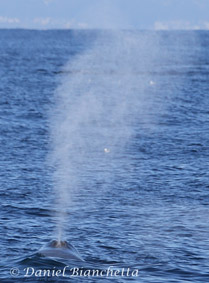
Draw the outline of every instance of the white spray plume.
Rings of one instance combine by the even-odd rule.
[[[63,226],[66,212],[70,210],[73,190],[78,190],[86,178],[93,178],[102,172],[104,177],[113,174],[112,161],[123,154],[125,146],[132,136],[137,121],[143,121],[147,120],[148,109],[150,104],[149,89],[154,86],[149,85],[151,80],[150,73],[157,54],[157,36],[149,36],[145,33],[123,31],[119,32],[99,32],[99,35],[91,48],[67,63],[63,70],[64,77],[61,84],[57,89],[55,95],[55,104],[50,116],[51,129],[52,149],[50,162],[54,165],[54,184],[55,190],[58,194],[58,209],[60,213],[58,220],[59,237],[62,237]]]

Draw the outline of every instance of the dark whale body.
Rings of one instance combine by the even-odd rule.
[[[67,259],[71,259],[82,261],[84,261],[81,257],[76,249],[70,244],[66,241],[62,241],[52,240],[37,252],[43,256],[48,257]]]

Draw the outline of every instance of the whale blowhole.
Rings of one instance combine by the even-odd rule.
[[[64,241],[52,240],[49,244],[50,247],[55,248],[69,248],[69,246],[67,242],[68,241]]]

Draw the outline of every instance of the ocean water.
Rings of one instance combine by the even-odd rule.
[[[209,145],[209,83],[209,33],[205,31],[146,32],[142,31],[56,31],[0,30],[0,203],[0,247],[1,253],[0,282],[97,282],[101,280],[117,282],[209,282]],[[56,227],[62,222],[63,237],[76,247],[85,263],[42,257],[37,250],[57,236]],[[118,275],[108,276],[71,276],[70,268],[79,268],[79,272],[97,269],[101,272],[111,267],[112,272],[119,270]],[[30,272],[41,270],[62,270],[67,266],[67,276],[48,276],[38,273],[26,277],[26,268],[31,267]],[[122,269],[130,269],[129,276],[120,274]],[[55,181],[57,171],[64,183]],[[52,154],[59,160],[50,163]],[[131,276],[131,272],[137,270],[139,276]],[[64,158],[69,149],[71,154],[69,158]],[[64,206],[64,213],[60,213]]]

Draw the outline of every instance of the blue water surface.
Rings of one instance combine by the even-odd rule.
[[[125,282],[209,282],[209,151],[209,83],[209,33],[205,31],[171,32],[131,32],[137,40],[146,36],[153,41],[151,46],[140,46],[139,52],[145,51],[145,57],[153,56],[152,66],[138,69],[139,62],[133,67],[134,73],[120,75],[112,60],[104,59],[113,70],[111,76],[118,72],[118,76],[136,76],[147,79],[147,95],[143,100],[148,100],[146,112],[148,118],[142,121],[135,111],[131,126],[132,132],[122,151],[111,162],[111,172],[89,171],[72,196],[73,200],[69,208],[65,228],[67,240],[74,245],[85,260],[83,264],[69,261],[41,257],[37,252],[43,245],[53,239],[56,222],[56,189],[53,185],[53,170],[46,161],[51,147],[49,125],[49,114],[55,105],[54,95],[65,74],[63,67],[83,54],[93,46],[99,37],[105,36],[107,45],[109,32],[95,31],[62,31],[0,30],[0,200],[1,204],[0,217],[0,248],[1,252],[0,282],[94,282],[102,281]],[[26,279],[24,269],[28,267],[37,269],[63,270],[64,266],[79,267],[84,270],[105,270],[111,266],[113,270],[124,269],[138,270],[138,276],[88,277],[80,277],[32,276]],[[137,83],[131,88],[132,79],[130,83],[130,90],[137,95]],[[19,268],[19,274],[10,274],[10,268]],[[109,72],[105,64],[100,64],[101,72]],[[102,40],[100,42],[101,54],[103,51]],[[137,61],[137,58],[132,58],[130,64]],[[126,56],[137,56],[131,52]],[[154,43],[157,37],[157,51]],[[81,92],[86,91],[82,84]],[[107,93],[111,98],[111,93],[104,89]],[[67,76],[71,77],[70,71]]]

